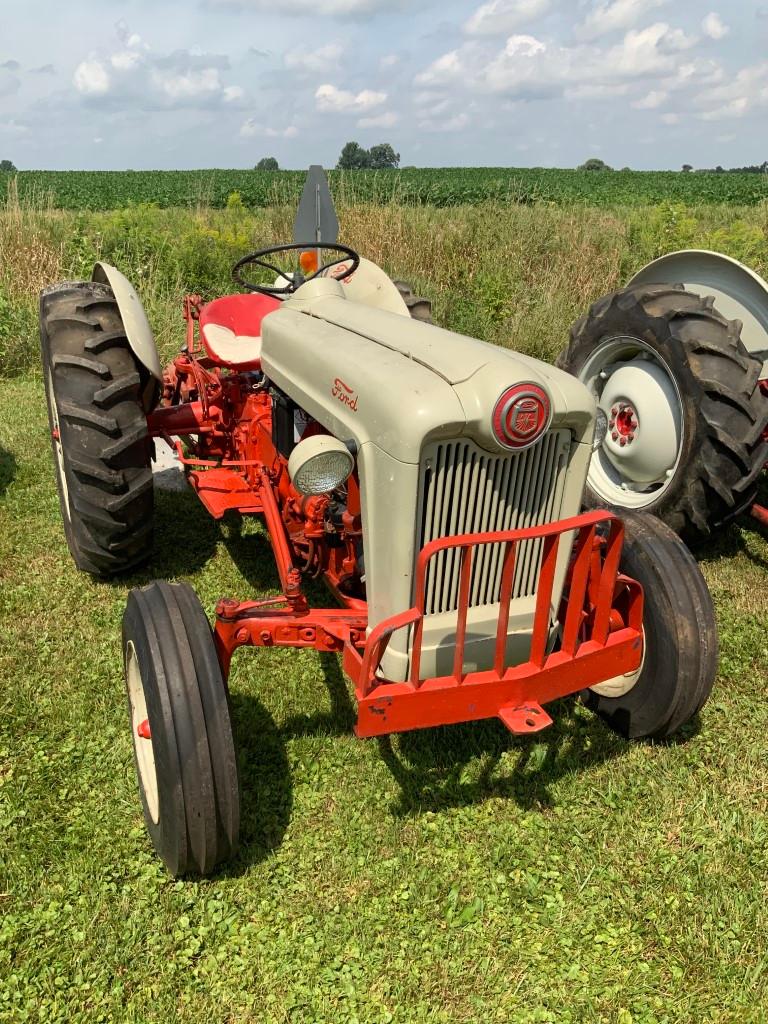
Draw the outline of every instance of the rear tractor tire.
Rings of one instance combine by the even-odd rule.
[[[625,535],[620,571],[639,582],[644,590],[644,655],[639,671],[605,681],[585,692],[581,697],[615,732],[628,739],[664,739],[670,737],[698,714],[709,696],[716,676],[718,659],[718,635],[713,602],[698,565],[680,538],[659,519],[646,513],[621,511]]]
[[[135,763],[144,818],[152,844],[172,876],[207,875],[237,850],[240,815],[239,781],[228,694],[219,663],[210,625],[195,593],[187,584],[154,583],[130,592],[123,620],[123,646],[125,675]]]
[[[653,512],[687,540],[696,541],[752,505],[768,448],[762,437],[766,424],[766,403],[758,384],[762,361],[749,354],[740,339],[741,323],[724,319],[709,299],[685,291],[682,285],[638,285],[602,298],[591,307],[589,314],[573,326],[569,345],[556,364],[582,380],[596,397],[606,434],[591,461],[585,497],[587,506],[616,506]]]
[[[431,300],[421,297],[415,295],[411,286],[406,282],[401,280],[397,280],[393,282],[397,288],[403,300],[408,308],[411,318],[426,323],[433,324]]]
[[[143,401],[148,376],[132,352],[114,295],[107,285],[89,282],[62,284],[42,292],[40,304],[41,355],[58,491],[66,540],[77,568],[101,578],[127,571],[147,559],[151,549],[153,524],[153,482],[151,468],[151,447]]]

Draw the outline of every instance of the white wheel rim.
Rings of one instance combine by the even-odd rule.
[[[63,450],[58,412],[53,386],[52,370],[48,369],[48,398],[50,410],[52,443],[57,467],[63,501],[63,511],[68,521],[70,518],[68,488],[64,464]]]
[[[126,648],[125,661],[126,678],[130,707],[132,739],[137,763],[140,783],[149,814],[154,824],[159,824],[159,802],[157,777],[152,739],[140,737],[139,728],[148,718],[145,694],[138,659],[133,642],[129,641]]]
[[[644,626],[642,632],[643,649],[641,661],[639,667],[634,671],[608,679],[601,683],[591,687],[591,691],[602,697],[617,698],[625,695],[631,691],[637,683],[643,671],[646,653],[646,637]]]
[[[593,454],[587,480],[592,490],[608,503],[631,508],[644,508],[658,501],[673,481],[680,462],[684,439],[683,408],[679,389],[669,365],[651,346],[635,338],[619,336],[607,340],[597,347],[584,364],[578,376],[592,392],[608,422],[608,428],[601,444]]]

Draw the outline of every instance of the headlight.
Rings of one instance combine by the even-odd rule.
[[[351,474],[354,466],[354,458],[344,443],[330,436],[321,435],[308,438],[298,443],[289,458],[288,471],[295,489],[300,493],[307,496],[329,493],[343,484]]]
[[[598,407],[596,417],[595,431],[592,446],[592,452],[596,451],[601,448],[605,439],[608,429],[608,419],[606,414],[602,408]]]

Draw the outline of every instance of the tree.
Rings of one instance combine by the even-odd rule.
[[[6,172],[13,173],[17,171],[16,166],[10,160],[4,159],[0,161],[0,172]]]
[[[277,159],[273,157],[264,157],[258,161],[255,169],[259,171],[275,171],[279,170],[279,165]]]
[[[686,163],[682,167],[682,172],[686,173],[690,173],[693,169],[692,165]]]
[[[383,143],[370,148],[369,155],[369,166],[373,169],[394,169],[398,167],[400,160],[400,154],[395,152],[390,144]]]
[[[338,169],[347,170],[358,170],[370,168],[370,155],[369,151],[360,146],[357,142],[351,141],[344,146],[341,152],[337,166]]]
[[[590,158],[583,164],[578,167],[578,170],[583,171],[609,171],[613,169],[599,158]]]

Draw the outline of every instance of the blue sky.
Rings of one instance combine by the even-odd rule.
[[[344,142],[392,142],[406,165],[456,165],[573,166],[593,155],[613,165],[652,168],[752,164],[768,159],[768,2],[704,0],[490,0],[483,4],[438,0],[288,0],[282,5],[272,0],[75,0],[21,4],[0,0],[0,155],[25,168],[135,168],[250,167],[262,156],[275,155],[282,166],[301,168],[315,161],[332,167]]]

